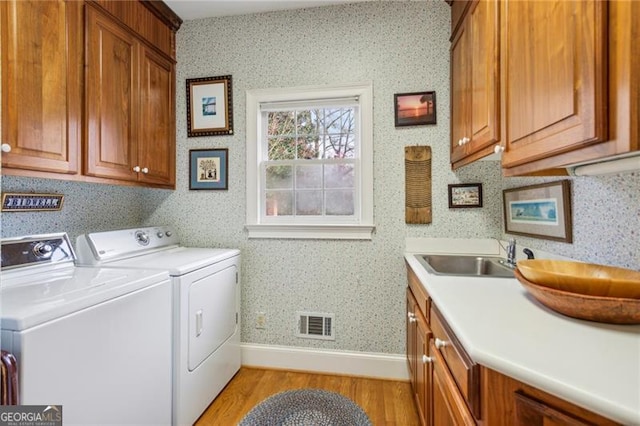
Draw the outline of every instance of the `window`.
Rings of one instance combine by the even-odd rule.
[[[373,228],[372,88],[370,84],[323,88],[264,89],[247,91],[247,230],[252,238],[313,238],[370,239]]]

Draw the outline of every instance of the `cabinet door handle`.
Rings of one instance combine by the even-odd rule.
[[[138,166],[134,166],[133,169],[134,172],[140,172],[141,170],[142,169]]]
[[[141,169],[142,173],[147,174],[149,171],[150,170],[146,167],[145,167]]]
[[[416,315],[411,312],[408,312],[407,315],[409,319],[410,319]]]
[[[461,139],[460,138],[457,142],[458,146],[462,146],[463,144],[463,140]]]
[[[440,349],[443,348],[449,344],[447,341],[442,340],[438,338],[435,339],[435,344],[436,348]]]
[[[415,315],[411,317],[410,316],[409,321],[410,323],[414,323],[417,322],[417,317],[416,319]]]
[[[464,146],[466,144],[471,140],[469,138],[465,137],[464,136],[462,140]]]
[[[10,152],[12,148],[8,143],[3,143],[1,146],[1,150],[6,153]]]
[[[496,153],[496,154],[504,151],[504,146],[500,145],[496,145],[494,148],[494,153]]]
[[[425,364],[430,363],[433,361],[433,358],[431,357],[426,356],[428,355],[423,354],[422,358],[422,362]]]

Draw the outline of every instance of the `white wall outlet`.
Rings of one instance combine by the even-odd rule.
[[[266,314],[263,312],[257,312],[256,315],[255,327],[258,329],[265,329],[266,327]]]

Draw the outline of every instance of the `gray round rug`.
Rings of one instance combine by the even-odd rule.
[[[371,422],[365,412],[351,400],[340,394],[318,389],[300,389],[278,393],[266,399],[253,408],[240,422],[238,426],[372,426]]]

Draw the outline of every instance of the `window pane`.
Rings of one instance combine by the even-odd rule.
[[[293,191],[266,191],[266,216],[291,216],[293,212],[292,208],[293,202]]]
[[[295,147],[296,145],[294,137],[269,137],[268,142],[268,160],[290,160],[295,158]]]
[[[334,135],[326,135],[324,139],[324,149],[323,158],[333,159],[336,158],[355,158],[355,136],[351,134],[338,134]]]
[[[350,108],[347,109],[344,108],[340,109],[325,109],[325,126],[326,132],[330,134],[339,133],[353,133],[355,121],[354,118],[354,110]]]
[[[276,135],[294,135],[296,126],[295,125],[295,113],[292,111],[283,111],[281,112],[269,112],[267,119],[267,133],[269,136]]]
[[[296,215],[322,215],[322,191],[296,191]]]
[[[320,142],[318,136],[311,136],[307,137],[298,137],[297,142],[297,159],[315,159],[319,158],[320,154]]]
[[[296,188],[301,188],[306,189],[310,188],[315,189],[322,189],[322,165],[296,166]]]
[[[266,189],[279,189],[281,188],[288,189],[293,187],[292,170],[292,166],[266,166]]]
[[[326,188],[341,188],[345,189],[350,188],[354,188],[354,164],[333,164],[331,165],[325,165],[324,174]]]
[[[326,191],[326,215],[354,215],[354,191],[350,190],[333,190],[329,191]]]
[[[296,128],[297,134],[302,136],[307,135],[317,135],[319,132],[318,127],[319,125],[318,114],[322,112],[322,110],[317,110],[303,110],[297,111],[296,120]]]

